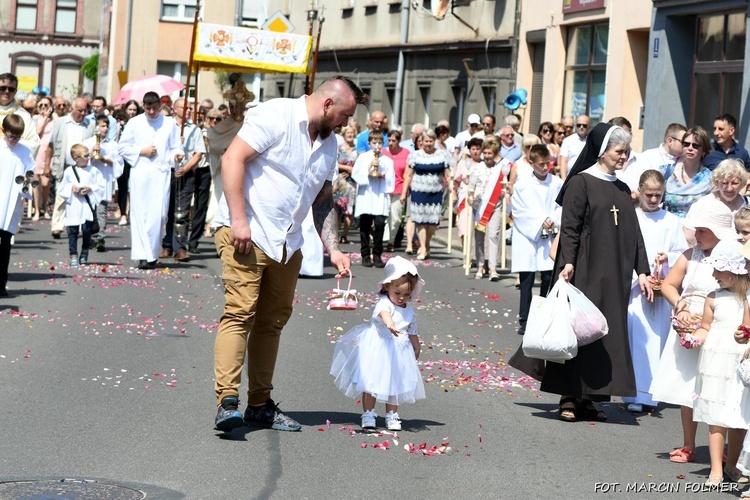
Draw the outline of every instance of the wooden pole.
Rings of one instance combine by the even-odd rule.
[[[314,24],[315,18],[313,12],[315,12],[313,8],[312,1],[311,4],[311,9],[307,11],[309,26],[309,37],[312,38],[313,34]],[[305,94],[309,95],[312,93],[312,89],[310,81],[310,73],[306,73],[305,80]]]
[[[450,255],[452,252],[452,239],[453,217],[454,196],[452,172],[449,178],[449,186],[448,209],[448,224],[447,247],[447,253]]]
[[[503,181],[503,196],[501,216],[500,247],[501,249],[500,261],[500,265],[501,269],[507,269],[506,262],[506,253],[507,248],[506,241],[506,230],[507,208],[507,197],[506,195],[507,191],[508,181]]]
[[[313,55],[313,62],[310,79],[310,83],[309,90],[308,94],[312,92],[314,88],[314,84],[317,67],[319,49],[322,26],[325,19],[323,16],[322,11],[318,21],[318,29],[316,43]],[[325,7],[321,8],[324,9]]]
[[[466,202],[464,210],[467,210],[465,231],[464,238],[464,243],[463,247],[464,251],[464,260],[465,274],[467,277],[470,273],[471,263],[471,244],[473,232],[473,218],[472,207]]]
[[[183,108],[182,124],[180,130],[180,136],[182,139],[186,120],[187,109],[193,62],[193,58],[197,36],[197,25],[199,18],[199,13],[201,6],[201,1],[197,0],[195,8],[195,11],[193,27],[188,64],[188,70],[186,82],[186,88],[185,105]],[[197,80],[197,74],[196,76],[196,82]],[[197,99],[197,93],[196,95],[196,101]]]

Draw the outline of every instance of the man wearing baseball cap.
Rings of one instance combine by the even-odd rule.
[[[455,137],[455,145],[457,154],[460,154],[463,150],[466,144],[472,137],[476,133],[482,131],[482,123],[481,118],[477,113],[473,113],[468,116],[467,120],[468,128],[458,133]]]

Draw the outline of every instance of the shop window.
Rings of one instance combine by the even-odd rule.
[[[708,130],[712,130],[713,120],[716,115],[727,112],[739,119],[741,108],[741,95],[746,33],[746,12],[700,16],[697,19],[697,34],[693,68],[692,101],[690,116],[690,123],[702,126]]]
[[[27,30],[31,31],[36,30],[37,8],[37,0],[17,0],[15,30]]]
[[[596,24],[571,27],[568,32],[563,114],[577,116],[584,114],[589,115],[592,126],[602,120],[605,110],[605,92],[606,66],[608,54],[608,24]]]
[[[55,33],[74,34],[76,30],[77,0],[56,0],[55,21]]]

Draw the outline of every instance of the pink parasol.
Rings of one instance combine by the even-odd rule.
[[[160,97],[185,88],[185,85],[171,77],[163,75],[154,75],[152,76],[146,76],[138,78],[124,85],[113,101],[116,104],[122,104],[130,100],[142,101],[144,95],[150,91],[156,92]]]

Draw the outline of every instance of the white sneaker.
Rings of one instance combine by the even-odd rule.
[[[399,418],[399,414],[394,412],[390,411],[385,416],[386,429],[394,431],[398,431],[402,430],[401,422]]]
[[[630,412],[637,413],[641,413],[643,410],[642,404],[635,403],[631,403],[627,405],[627,410]]]
[[[362,415],[361,420],[361,429],[376,429],[376,421],[377,415],[374,410],[368,410]]]

